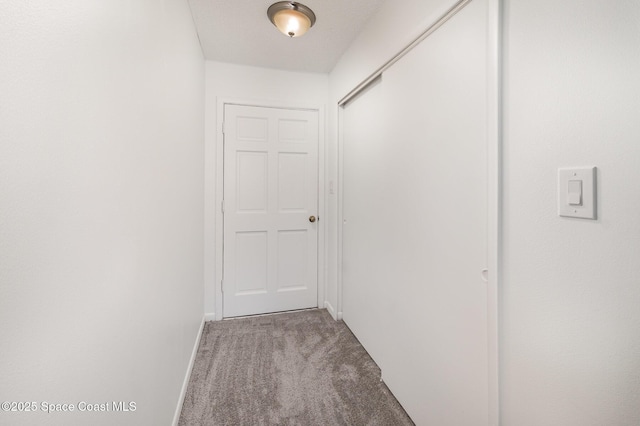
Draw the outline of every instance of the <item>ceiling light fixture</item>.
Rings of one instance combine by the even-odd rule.
[[[297,37],[304,34],[315,24],[316,18],[314,12],[308,7],[299,3],[291,1],[281,1],[271,5],[268,9],[267,14],[271,22],[284,34],[290,37]]]

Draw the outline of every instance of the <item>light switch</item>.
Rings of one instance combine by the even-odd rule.
[[[558,215],[565,217],[572,217],[590,219],[596,219],[596,167],[572,168],[563,168],[558,170]]]
[[[567,199],[569,205],[578,206],[582,205],[582,180],[569,180],[568,185],[568,201]]]

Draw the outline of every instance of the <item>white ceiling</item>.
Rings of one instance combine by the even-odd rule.
[[[277,0],[189,0],[190,5],[204,54],[206,59],[223,62],[298,71],[328,73],[332,68],[369,19],[378,9],[384,0],[305,0],[299,1],[313,10],[317,18],[316,24],[303,37],[289,38],[280,33],[270,22],[266,14],[268,7]]]

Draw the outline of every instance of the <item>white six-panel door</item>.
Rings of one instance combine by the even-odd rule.
[[[224,219],[223,280],[223,316],[229,317],[317,307],[318,164],[318,112],[309,110],[297,110],[226,104],[224,111]]]

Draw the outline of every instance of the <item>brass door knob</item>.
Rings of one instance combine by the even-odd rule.
[[[314,216],[310,216],[309,218],[309,222],[314,223],[316,221],[316,217]]]

